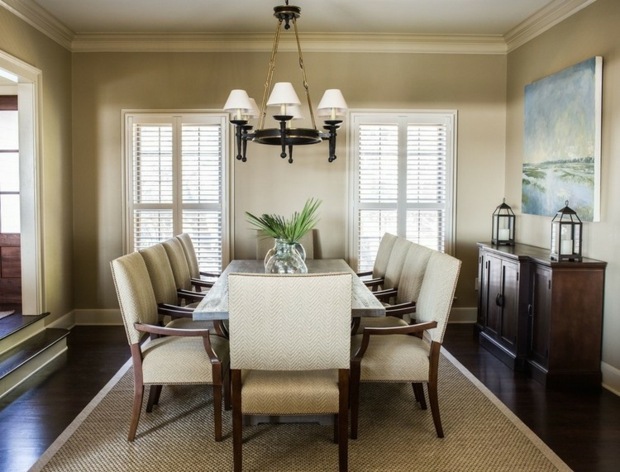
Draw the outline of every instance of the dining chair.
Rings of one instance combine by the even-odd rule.
[[[389,289],[373,292],[378,299],[388,301],[393,299],[395,303],[386,306],[386,316],[380,317],[360,317],[355,319],[353,332],[360,335],[365,327],[382,327],[405,326],[414,321],[415,308],[428,262],[433,250],[427,247],[411,242],[402,269],[397,289]]]
[[[176,284],[170,261],[162,244],[156,244],[137,252],[143,257],[153,289],[160,314],[164,316],[169,316],[173,319],[166,326],[184,329],[218,329],[211,321],[194,321],[192,317],[195,308],[199,301],[204,295],[192,291],[178,290]],[[181,306],[179,302],[188,301]]]
[[[220,274],[200,270],[199,264],[192,238],[188,233],[182,233],[175,237],[181,242],[188,264],[190,272],[190,277],[193,279],[200,280],[204,277],[211,279],[219,277]]]
[[[346,471],[348,466],[348,412],[352,273],[331,273],[325,274],[285,275],[265,274],[230,274],[228,279],[229,289],[229,317],[233,414],[233,459],[235,471],[242,471],[242,424],[244,415],[276,416],[283,415],[334,415],[334,439],[339,444],[339,471]]]
[[[178,238],[174,237],[166,240],[161,243],[164,247],[169,259],[173,272],[177,289],[189,291],[196,291],[200,292],[204,288],[211,288],[214,282],[202,281],[192,278],[185,251],[181,242]]]
[[[222,390],[227,404],[229,396],[228,386],[229,348],[227,340],[214,334],[209,329],[177,329],[158,325],[158,310],[154,292],[144,260],[139,253],[134,252],[111,261],[111,269],[123,321],[132,357],[134,380],[134,392],[132,414],[128,437],[129,442],[135,439],[142,406],[145,386],[208,384],[212,386],[214,415],[214,434],[216,442],[222,440]],[[146,411],[151,413],[154,403],[149,400]],[[151,336],[150,342],[142,342],[147,335]]]
[[[385,274],[390,255],[393,247],[398,237],[390,233],[385,233],[381,238],[373,266],[372,271],[360,272],[356,275],[360,277],[372,277],[369,279],[365,279],[364,283],[373,289],[375,289],[383,284]]]
[[[440,349],[448,320],[461,265],[461,261],[447,254],[433,251],[429,259],[416,305],[416,323],[411,325],[385,328],[365,328],[363,334],[352,336],[351,387],[351,436],[354,440],[358,434],[359,401],[360,383],[376,382],[411,383],[416,401],[426,410],[423,385],[426,384],[435,428],[438,437],[444,437],[439,410],[437,390]]]

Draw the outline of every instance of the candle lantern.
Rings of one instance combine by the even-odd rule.
[[[505,203],[505,199],[503,199],[503,203],[496,208],[492,216],[492,244],[497,245],[514,245],[515,239],[515,216],[510,206]]]
[[[573,261],[580,262],[582,259],[581,251],[582,243],[582,223],[575,211],[568,207],[568,201],[565,201],[565,207],[558,211],[552,220],[551,225],[551,252],[550,259],[556,261]]]

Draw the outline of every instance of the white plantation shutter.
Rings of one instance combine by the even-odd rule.
[[[455,113],[378,113],[352,113],[351,120],[353,129],[351,147],[353,151],[353,206],[350,258],[359,272],[372,269],[379,243],[384,233],[389,232],[443,252],[450,247],[452,229],[454,146],[453,142]]]
[[[221,270],[225,261],[227,215],[223,214],[225,194],[225,169],[226,117],[221,114],[157,114],[140,113],[126,115],[126,133],[129,144],[127,155],[131,159],[127,193],[132,196],[129,205],[131,218],[128,250],[138,250],[162,241],[182,232],[187,232],[192,237],[201,270],[216,272]]]

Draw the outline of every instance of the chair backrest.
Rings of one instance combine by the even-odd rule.
[[[263,260],[269,250],[273,247],[275,243],[272,237],[263,235],[260,230],[257,230],[256,241],[256,260]],[[299,242],[303,247],[306,255],[306,259],[314,259],[315,255],[315,237],[317,232],[316,229],[312,229],[301,238]]]
[[[432,341],[442,343],[451,308],[461,266],[461,261],[447,254],[433,251],[428,262],[416,306],[416,313],[415,317],[417,322],[436,321],[437,327],[429,331]]]
[[[134,328],[134,323],[156,324],[158,320],[158,309],[155,296],[144,260],[138,252],[134,252],[111,261],[111,269],[123,320],[129,344],[138,343],[144,335]]]
[[[228,278],[229,294],[229,322],[231,369],[277,370],[284,371],[303,370],[348,369],[350,362],[350,341],[352,282],[350,273],[328,274],[279,275],[271,274],[230,274]]]
[[[157,303],[178,304],[178,299],[176,283],[171,265],[165,249],[162,244],[156,244],[145,249],[140,250],[139,253],[143,258],[149,274]]]
[[[190,235],[187,233],[182,233],[176,236],[176,237],[180,242],[184,251],[188,265],[191,278],[200,278],[200,270],[196,253],[194,245]]]
[[[383,288],[397,288],[399,285],[400,278],[407,254],[412,243],[404,238],[397,237],[393,245],[388,261],[385,274]]]
[[[380,278],[385,276],[386,271],[390,255],[394,245],[398,237],[390,233],[385,233],[380,241],[373,267],[373,278]]]
[[[396,299],[396,303],[413,302],[417,301],[428,262],[433,251],[432,249],[412,242],[406,256],[399,281]]]
[[[161,243],[164,247],[172,268],[177,289],[182,289],[191,290],[192,288],[190,271],[182,244],[177,238],[171,238]]]

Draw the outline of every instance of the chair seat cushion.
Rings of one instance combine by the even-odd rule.
[[[361,363],[361,381],[384,382],[427,382],[429,375],[429,345],[421,339],[414,336],[402,335],[376,335],[371,337],[369,344]],[[356,353],[362,341],[363,335],[356,335],[351,338],[352,354]]]
[[[145,384],[199,384],[212,383],[212,365],[204,347],[203,338],[199,336],[193,337],[181,337],[169,336],[153,340],[145,345],[142,350],[143,354],[143,375]],[[228,340],[215,335],[210,336],[212,348],[225,367],[229,361]]]
[[[389,327],[406,326],[409,324],[404,320],[394,316],[384,316],[380,317],[361,317],[359,326],[356,334],[362,334],[364,327]]]
[[[242,414],[267,415],[291,415],[334,414],[338,412],[339,405],[338,370],[302,371],[274,371],[242,370]]]

